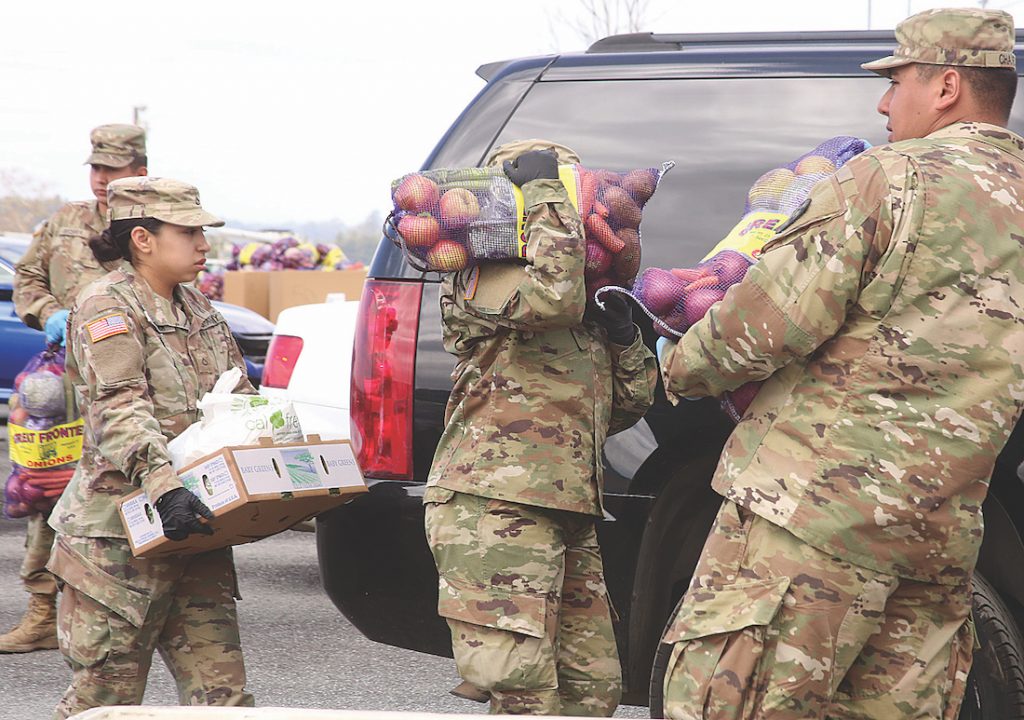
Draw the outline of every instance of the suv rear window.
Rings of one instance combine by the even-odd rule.
[[[643,226],[643,266],[673,267],[696,262],[727,233],[742,214],[746,193],[753,181],[767,169],[789,162],[829,137],[840,134],[860,136],[875,144],[886,142],[885,119],[874,110],[888,83],[884,79],[866,75],[862,78],[794,78],[587,81],[536,83],[498,137],[495,145],[522,138],[538,137],[560,142],[576,150],[585,165],[618,170],[657,165],[668,158],[676,162],[645,211]],[[1020,133],[1023,110],[1015,113],[1010,125]]]

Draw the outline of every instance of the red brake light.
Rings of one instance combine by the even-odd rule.
[[[410,480],[413,475],[412,418],[416,344],[423,284],[416,282],[379,281],[370,279],[364,286],[356,327],[351,378],[351,441],[362,472],[369,477]]]
[[[287,388],[298,358],[303,348],[303,341],[300,337],[285,335],[274,335],[268,348],[261,381],[261,385],[273,388]]]

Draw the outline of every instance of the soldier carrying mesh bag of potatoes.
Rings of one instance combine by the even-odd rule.
[[[521,262],[486,262],[443,276],[440,294],[444,348],[455,356],[454,387],[446,409],[446,425],[434,457],[424,498],[427,538],[439,572],[439,613],[450,625],[455,663],[464,681],[486,693],[495,713],[611,716],[620,700],[622,680],[594,520],[603,516],[601,450],[606,437],[634,425],[651,406],[658,376],[654,357],[644,345],[625,299],[602,311],[589,302],[584,277],[587,258],[583,221],[560,178],[558,165],[580,162],[571,149],[535,139],[498,147],[487,166],[500,173],[522,193],[524,209]]]

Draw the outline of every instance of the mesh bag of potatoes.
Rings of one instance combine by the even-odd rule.
[[[452,272],[487,261],[526,261],[525,207],[522,192],[497,168],[434,169],[405,175],[392,183],[393,210],[385,221],[384,233],[401,248],[408,263],[419,271]],[[587,252],[585,277],[590,294],[607,285],[631,286],[640,266],[640,228],[643,208],[654,193],[663,175],[674,165],[668,161],[658,168],[644,168],[621,172],[589,169],[577,164],[559,166],[559,178],[583,221]]]
[[[597,294],[597,302],[607,291],[630,295],[652,319],[654,330],[665,337],[681,337],[686,330],[706,314],[710,307],[722,299],[729,287],[739,282],[756,260],[764,246],[791,217],[802,210],[814,185],[832,175],[849,160],[870,147],[868,141],[848,136],[839,136],[827,140],[787,165],[770,170],[755,181],[748,194],[743,217],[723,240],[716,245],[696,267],[664,269],[648,268],[636,280],[631,289],[612,286],[602,287]],[[760,388],[760,383],[749,383],[723,397],[722,404],[728,414],[737,422]]]

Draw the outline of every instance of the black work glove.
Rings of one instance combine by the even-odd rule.
[[[605,306],[603,310],[595,303],[590,304],[588,316],[606,328],[609,341],[615,344],[626,346],[631,345],[635,341],[637,330],[632,319],[632,310],[628,301],[616,293],[605,293],[602,300]]]
[[[503,164],[504,172],[511,182],[520,187],[533,180],[542,179],[558,179],[557,155],[552,151],[544,150],[525,152],[513,160],[506,160]]]
[[[164,494],[156,501],[155,506],[161,520],[165,537],[175,541],[184,540],[189,534],[196,533],[210,535],[214,529],[200,522],[200,517],[212,520],[214,516],[211,510],[193,493],[183,487],[174,489]]]

